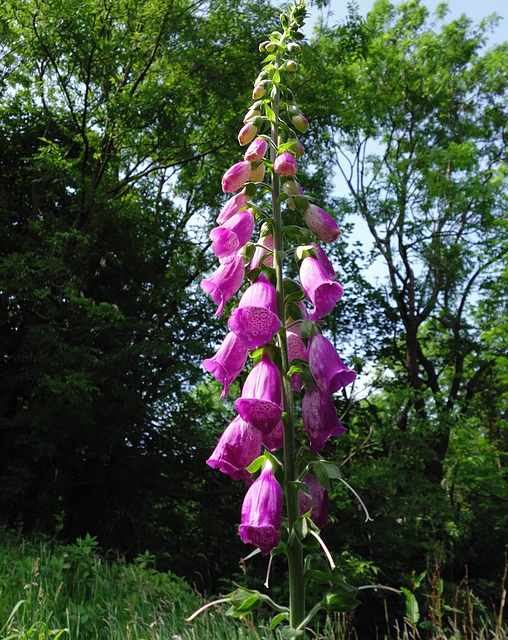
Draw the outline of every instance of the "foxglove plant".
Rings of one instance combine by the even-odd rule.
[[[324,575],[316,565],[314,550],[304,563],[304,547],[315,545],[316,538],[334,570],[333,560],[318,532],[328,521],[328,491],[340,476],[338,468],[318,455],[328,439],[344,432],[335,407],[333,393],[355,381],[356,374],[343,363],[331,342],[323,336],[320,324],[344,294],[334,270],[319,242],[333,243],[341,236],[334,218],[312,202],[295,179],[304,149],[297,136],[310,126],[286,85],[298,67],[290,55],[297,53],[307,6],[300,0],[296,0],[288,12],[280,16],[282,31],[274,31],[259,49],[266,52],[263,69],[254,83],[253,102],[245,115],[237,138],[241,146],[249,145],[242,160],[232,165],[222,176],[222,192],[232,194],[217,217],[218,227],[211,230],[212,248],[221,264],[215,273],[200,284],[218,306],[216,315],[222,315],[226,304],[241,290],[246,271],[250,280],[228,320],[229,333],[214,357],[204,361],[204,366],[224,387],[221,398],[228,394],[229,388],[245,365],[249,354],[253,362],[234,407],[238,414],[225,431],[207,463],[235,479],[243,481],[249,486],[243,503],[239,535],[244,542],[255,545],[262,554],[285,552],[289,564],[289,607],[277,605],[263,594],[240,588],[225,598],[232,603],[231,614],[241,618],[265,599],[278,613],[271,626],[289,620],[282,637],[302,636],[305,625],[319,609],[346,611],[343,579],[330,572],[330,593],[307,614],[305,607],[305,586],[315,574]],[[302,424],[309,443],[296,453],[295,393],[302,393]],[[299,269],[299,283],[285,277],[285,259],[293,254]],[[249,242],[257,222],[259,226],[257,242]],[[346,601],[355,606],[354,598],[348,590]],[[288,246],[286,227],[290,228],[292,246]],[[282,517],[284,500],[286,516]],[[282,448],[282,456],[274,454]],[[264,182],[268,171],[269,183]]]

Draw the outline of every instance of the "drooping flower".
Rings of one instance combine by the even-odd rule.
[[[319,207],[310,203],[304,212],[304,217],[308,227],[316,236],[321,241],[327,243],[331,243],[338,239],[341,233],[337,224],[333,218],[329,214]]]
[[[247,491],[243,502],[241,516],[241,524],[239,528],[239,534],[243,542],[253,544],[259,548],[262,554],[266,555],[280,543],[280,529],[282,518],[282,504],[283,498],[282,489],[273,474],[270,463],[263,468],[260,475]]]
[[[268,451],[272,452],[283,447],[284,441],[284,427],[282,419],[277,425],[270,433],[266,434],[262,434],[262,444]]]
[[[329,393],[324,393],[316,386],[311,386],[306,391],[302,403],[302,415],[304,428],[310,440],[310,447],[312,454],[317,454],[322,448],[329,437],[339,435],[345,432],[346,430],[339,421],[332,397]]]
[[[220,397],[224,397],[228,394],[229,386],[237,377],[245,365],[248,355],[248,348],[233,332],[229,332],[223,341],[216,354],[212,358],[203,360],[203,368],[215,377],[218,382],[225,385]]]
[[[246,345],[250,349],[256,349],[270,342],[280,327],[280,321],[277,315],[276,291],[265,274],[261,273],[257,281],[248,288],[243,295],[238,306],[233,310],[228,322],[229,327]]]
[[[272,235],[266,235],[259,238],[256,244],[261,246],[257,246],[250,264],[250,269],[252,270],[260,266],[264,256],[268,256],[263,261],[263,265],[274,267],[273,258],[274,240]]]
[[[246,123],[253,120],[262,114],[259,108],[252,106],[249,110],[245,115],[243,121],[245,123]]]
[[[261,162],[258,167],[251,172],[249,178],[250,181],[258,183],[262,182],[264,178],[266,170],[266,168],[265,163]]]
[[[335,280],[337,276],[333,267],[328,257],[325,252],[319,244],[313,241],[311,244],[314,250],[316,258],[323,268],[326,274],[331,280]]]
[[[261,160],[265,156],[268,146],[267,141],[262,138],[257,138],[251,142],[244,155],[244,160],[251,162],[256,162],[254,161]]]
[[[220,259],[228,257],[246,244],[251,237],[254,227],[254,218],[249,210],[245,210],[233,215],[222,225],[211,230],[210,235],[212,242],[212,249],[216,256]]]
[[[309,489],[309,494],[300,489],[299,494],[300,514],[302,515],[311,510],[310,518],[315,525],[320,529],[330,522],[328,515],[329,501],[329,496],[327,491],[320,483],[314,475],[307,474],[302,477],[302,482],[306,483]]]
[[[242,480],[248,484],[251,484],[251,475],[246,469],[261,453],[262,448],[261,437],[261,432],[249,425],[238,415],[229,425],[222,435],[214,451],[210,457],[206,462],[211,468],[217,468],[222,472],[227,474],[234,480]]]
[[[278,156],[275,160],[274,165],[274,171],[279,175],[290,177],[295,175],[298,169],[298,166],[295,160],[291,154],[286,151]]]
[[[238,135],[239,144],[243,146],[250,143],[254,139],[257,134],[259,128],[252,122],[247,122],[241,129]]]
[[[266,94],[267,88],[267,84],[266,82],[264,83],[260,83],[255,85],[253,90],[252,97],[253,100],[256,100],[262,97]]]
[[[288,352],[288,358],[290,362],[295,358],[300,358],[308,362],[308,348],[306,348],[300,336],[300,324],[298,323],[287,328],[286,333]],[[298,372],[292,376],[292,391],[300,391],[304,385],[300,381],[300,374]]]
[[[219,214],[217,218],[217,223],[220,225],[224,224],[226,221],[234,215],[247,207],[248,197],[245,192],[241,192],[230,198],[226,203]]]
[[[311,257],[305,257],[300,266],[300,284],[307,298],[314,306],[310,314],[310,319],[316,321],[324,317],[331,312],[334,307],[336,302],[342,297],[343,290],[340,284],[331,280],[318,260]]]
[[[235,403],[235,408],[244,420],[251,425],[260,430],[263,434],[267,434],[275,428],[281,419],[282,413],[282,395],[280,374],[279,370],[273,362],[266,348],[262,358],[253,368],[248,375],[242,389],[241,397]]]
[[[317,385],[322,392],[326,394],[332,394],[353,382],[356,378],[356,373],[345,365],[337,353],[331,342],[321,334],[318,333],[312,337],[309,350],[309,363],[311,372]]]
[[[224,306],[237,292],[243,284],[245,273],[244,256],[239,252],[228,258],[222,263],[210,278],[201,281],[201,286],[206,293],[210,294],[211,298],[218,306],[215,316],[221,316]]]
[[[242,161],[231,166],[224,174],[222,178],[222,186],[223,192],[228,193],[236,191],[244,185],[249,179],[252,168],[250,162]]]

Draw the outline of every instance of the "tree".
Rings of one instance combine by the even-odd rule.
[[[363,247],[363,256],[377,271],[367,294],[384,318],[376,327],[371,322],[354,330],[365,336],[364,356],[374,362],[370,382],[374,391],[350,410],[350,451],[336,453],[341,459],[354,460],[351,475],[378,517],[367,536],[351,521],[341,527],[341,536],[364,558],[379,562],[392,580],[411,568],[425,566],[425,558],[441,553],[458,572],[469,561],[482,576],[494,576],[501,558],[506,519],[502,501],[507,500],[506,452],[506,376],[500,371],[499,337],[506,329],[497,322],[496,338],[483,339],[490,319],[506,313],[506,290],[496,284],[505,266],[508,246],[506,231],[507,89],[508,45],[484,49],[493,17],[475,25],[465,16],[445,24],[446,6],[440,5],[432,23],[427,8],[414,0],[396,7],[380,0],[364,21],[352,7],[347,23],[335,28],[322,28],[317,42],[307,50],[307,78],[299,92],[307,88],[307,102],[317,109],[318,123],[312,149],[313,158],[333,162],[350,195],[337,199],[337,214],[364,220],[373,243]],[[346,310],[330,328],[343,339],[361,309],[361,302],[353,312]],[[348,263],[358,257],[358,246],[338,256],[350,273],[356,273]],[[490,567],[479,561],[486,546],[498,555]],[[483,518],[489,518],[488,534]]]
[[[200,363],[215,342],[213,310],[204,296],[194,297],[201,275],[208,267],[207,215],[220,203],[214,187],[232,154],[230,128],[238,126],[236,101],[242,101],[252,82],[249,72],[259,57],[257,23],[266,24],[273,12],[268,4],[220,0],[209,2],[112,0],[107,2],[11,0],[3,3],[0,50],[2,59],[0,118],[0,213],[3,231],[0,246],[0,341],[2,352],[0,395],[0,504],[8,522],[21,522],[27,530],[63,528],[63,535],[99,534],[102,544],[128,549],[162,539],[155,522],[163,520],[166,544],[178,549],[172,536],[195,524],[209,498],[203,490],[203,448],[215,438],[201,428],[213,424],[213,401],[203,407],[185,395],[200,377]],[[166,516],[168,508],[182,513],[178,522]]]

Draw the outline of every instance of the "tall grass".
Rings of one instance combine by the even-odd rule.
[[[187,583],[170,572],[164,573],[155,570],[153,557],[147,552],[130,564],[120,557],[106,559],[98,547],[96,539],[88,535],[70,545],[63,545],[47,540],[34,543],[19,541],[18,537],[0,530],[0,640],[206,640],[279,640],[280,634],[271,632],[257,619],[257,631],[249,621],[235,620],[225,615],[225,610],[218,607],[209,608],[190,624],[185,619],[204,604],[201,596]],[[397,622],[388,624],[390,631],[387,635],[379,633],[378,640],[508,640],[508,631],[503,622],[504,598],[506,594],[506,571],[498,608],[489,615],[476,600],[466,581],[457,586],[452,604],[446,604],[439,573],[429,573],[425,582],[415,584],[413,590],[406,590],[406,616]],[[362,640],[354,630],[354,614],[333,615],[321,622],[321,627],[308,632],[309,640]],[[419,613],[417,597],[425,602],[425,615]]]

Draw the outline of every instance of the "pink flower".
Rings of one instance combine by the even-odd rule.
[[[222,435],[213,453],[207,461],[208,465],[213,468],[217,468],[222,472],[227,474],[234,480],[242,480],[248,484],[252,482],[250,473],[246,471],[247,467],[261,454],[262,447],[261,440],[261,433],[249,425],[238,415],[226,429]]]
[[[281,419],[282,413],[282,393],[280,375],[278,370],[266,349],[261,360],[256,364],[248,375],[243,387],[241,396],[235,403],[235,408],[245,421],[265,434],[270,433],[277,425]]]
[[[279,175],[290,177],[296,174],[298,167],[296,161],[290,153],[286,152],[279,155],[276,159],[274,165],[274,171]]]
[[[300,323],[293,325],[286,330],[286,334],[288,350],[288,357],[290,362],[295,358],[300,358],[308,362],[308,350],[303,343],[300,336]],[[300,383],[300,374],[298,373],[292,376],[292,387],[293,391],[300,391],[304,385]]]
[[[250,181],[258,183],[263,181],[265,175],[266,169],[266,165],[262,162],[261,162],[256,169],[253,170],[250,175],[249,178]]]
[[[262,444],[268,451],[272,452],[283,447],[284,441],[284,428],[282,419],[278,424],[270,433],[266,434],[262,434]]]
[[[262,555],[266,555],[280,543],[280,530],[282,518],[282,505],[283,497],[282,490],[271,471],[271,465],[266,465],[260,475],[248,490],[243,501],[241,516],[241,524],[239,528],[239,534],[243,542],[253,544],[261,549]]]
[[[244,117],[243,122],[246,123],[253,120],[257,117],[261,115],[261,110],[256,107],[251,107]]]
[[[232,215],[222,226],[211,229],[210,236],[212,243],[212,249],[216,256],[220,259],[228,257],[246,244],[250,240],[254,227],[254,218],[248,210]]]
[[[315,242],[312,242],[311,245],[313,247],[316,257],[316,258],[323,268],[325,273],[331,280],[335,280],[337,276],[331,263],[328,257],[325,252],[319,244]]]
[[[219,266],[209,279],[205,279],[201,281],[201,286],[206,293],[209,293],[212,299],[218,306],[215,316],[222,315],[224,305],[237,293],[243,283],[245,274],[244,256],[237,253]]]
[[[317,385],[322,392],[326,394],[332,394],[353,382],[356,378],[356,373],[345,365],[340,358],[331,342],[322,335],[318,333],[312,337],[309,350],[309,363],[311,372]]]
[[[227,220],[235,214],[246,208],[248,200],[247,193],[242,192],[232,197],[228,200],[217,218],[217,223],[220,225],[224,224]]]
[[[243,146],[251,142],[255,137],[258,131],[258,127],[253,124],[252,122],[248,122],[243,126],[238,135],[239,144]]]
[[[244,185],[249,178],[252,168],[250,162],[244,161],[235,164],[228,169],[223,176],[222,181],[222,186],[223,192],[228,193],[236,191]]]
[[[313,523],[320,529],[330,522],[328,515],[329,501],[329,497],[328,493],[315,477],[310,474],[303,475],[302,481],[308,485],[309,493],[307,494],[300,490],[299,492],[300,514],[302,515],[311,510],[310,517]]]
[[[300,284],[307,298],[314,306],[310,314],[310,319],[316,321],[324,317],[331,312],[334,307],[336,302],[342,297],[343,290],[340,284],[331,280],[322,266],[319,261],[311,257],[306,257],[302,262],[300,266]]]
[[[225,385],[220,397],[225,397],[228,392],[229,386],[237,377],[245,365],[248,355],[248,349],[233,332],[229,332],[222,343],[217,352],[211,359],[204,359],[203,364],[204,369],[215,377],[218,382]]]
[[[333,218],[321,208],[311,204],[304,210],[304,217],[308,227],[316,236],[321,241],[327,243],[335,242],[341,234],[337,224]]]
[[[332,436],[340,435],[346,431],[339,421],[332,396],[327,393],[323,393],[318,387],[312,386],[307,389],[302,402],[302,416],[304,428],[309,437],[311,453],[316,454],[322,449],[326,441]]]
[[[246,161],[253,162],[260,160],[265,156],[267,149],[268,145],[266,141],[262,138],[257,138],[252,141],[243,157]]]
[[[228,326],[246,345],[250,349],[256,349],[270,342],[280,327],[280,321],[276,313],[277,309],[276,290],[263,272],[256,282],[250,285],[243,295],[237,308],[233,309],[232,314],[228,321]]]
[[[267,88],[266,83],[260,83],[255,85],[253,90],[252,97],[253,100],[256,100],[264,96],[266,93]]]
[[[272,235],[268,235],[266,236],[261,236],[258,240],[256,244],[263,247],[257,246],[250,264],[250,271],[260,266],[262,258],[266,255],[266,257],[262,264],[273,268],[273,258],[274,240]]]

